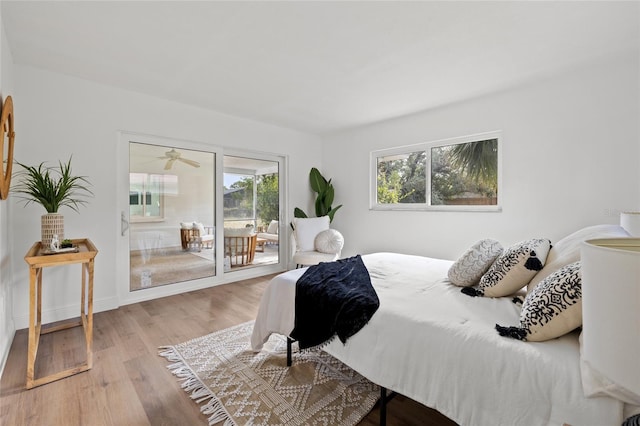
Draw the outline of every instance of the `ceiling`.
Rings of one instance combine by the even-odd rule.
[[[15,63],[38,67],[227,114],[321,135],[433,108],[516,86],[542,77],[640,49],[640,2],[554,1],[507,2],[461,1],[388,2],[374,1],[229,2],[213,1],[103,1],[2,1],[2,20]]]
[[[191,173],[213,173],[215,160],[215,153],[184,148],[142,143],[129,143],[130,171],[161,174],[165,173],[172,173],[178,174],[186,172]],[[224,172],[227,173],[260,175],[278,173],[278,162],[231,155],[223,155],[223,162]],[[185,162],[179,160],[172,162],[169,172],[164,169],[168,161],[172,156],[172,150],[182,159],[188,160]],[[189,160],[197,162],[199,166],[188,165]],[[203,169],[194,171],[194,167]]]

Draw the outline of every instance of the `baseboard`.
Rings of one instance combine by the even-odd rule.
[[[79,316],[79,303],[74,303],[60,308],[47,310],[43,308],[42,315],[42,320],[44,324],[77,317]],[[103,298],[105,299],[94,300],[93,307],[94,314],[99,312],[106,311],[118,308],[118,301],[117,297]],[[29,314],[27,309],[26,315],[18,315],[14,316],[14,321],[16,330],[24,329],[29,327]]]
[[[3,346],[5,347],[0,347],[0,378],[2,377],[4,370],[8,357],[12,344],[15,334],[15,329],[14,322],[10,321],[8,330],[14,330],[9,334],[11,334]]]

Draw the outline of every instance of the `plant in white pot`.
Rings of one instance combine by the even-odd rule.
[[[58,166],[50,167],[43,162],[36,166],[28,166],[16,161],[21,168],[15,175],[15,184],[13,190],[25,205],[36,203],[44,207],[47,212],[41,219],[41,241],[42,247],[49,247],[53,236],[57,235],[59,241],[64,240],[64,217],[57,211],[62,207],[66,206],[79,213],[79,207],[86,204],[86,198],[94,195],[89,188],[91,184],[85,176],[73,176],[71,166],[71,156],[65,164],[60,160]]]

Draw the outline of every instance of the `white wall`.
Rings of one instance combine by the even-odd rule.
[[[117,307],[116,250],[120,236],[120,214],[116,207],[117,181],[116,173],[118,130],[127,131],[236,148],[284,154],[289,156],[289,192],[291,205],[309,204],[311,197],[306,176],[310,168],[317,165],[321,155],[321,139],[316,136],[223,115],[197,108],[97,84],[71,77],[17,64],[14,68],[16,92],[15,97],[17,124],[16,160],[34,165],[44,161],[66,160],[73,153],[73,173],[89,176],[95,196],[79,214],[67,209],[61,211],[65,216],[65,236],[71,238],[89,237],[99,249],[95,265],[94,303],[96,312]],[[14,236],[14,254],[12,258],[15,286],[13,300],[14,319],[17,328],[26,327],[28,318],[28,272],[23,257],[31,245],[40,239],[40,216],[45,212],[39,205],[24,206],[13,199],[10,205],[13,212],[11,227],[21,231]],[[73,317],[72,312],[79,311],[80,265],[44,270],[45,292],[43,299],[43,322]],[[71,288],[73,282],[78,282],[77,288]]]
[[[613,58],[515,89],[438,109],[342,133],[325,138],[323,168],[325,176],[332,178],[336,189],[336,204],[345,204],[335,217],[333,226],[345,234],[345,255],[380,251],[391,251],[455,259],[477,240],[492,237],[507,245],[532,237],[546,237],[554,241],[569,233],[586,225],[618,222],[619,210],[640,208],[640,115],[639,58],[637,52],[628,56]],[[478,133],[495,130],[503,130],[502,213],[369,211],[369,153],[373,150]]]
[[[9,201],[0,199],[0,376],[3,370],[13,338],[15,330],[12,305],[13,291],[13,279],[11,263],[12,255],[11,245],[12,229],[10,221]],[[13,96],[13,61],[0,15],[0,98],[3,103],[7,96]],[[5,139],[4,152],[7,153],[7,142]]]

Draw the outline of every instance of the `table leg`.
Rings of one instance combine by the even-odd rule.
[[[86,333],[87,353],[87,367],[92,369],[93,357],[92,345],[93,341],[93,293],[94,271],[94,259],[91,259],[87,265],[88,269],[88,296],[87,319],[87,329]],[[84,289],[84,283],[83,286]]]
[[[36,271],[37,281],[37,293],[36,291],[37,299],[37,310],[36,327],[39,329],[42,323],[42,279],[43,269],[39,267]]]
[[[34,268],[29,269],[30,283],[29,322],[28,355],[27,369],[26,386],[29,390],[33,386],[35,371],[35,361],[37,350],[37,344],[38,336],[36,336],[36,321],[40,320],[41,305],[40,300],[41,280],[38,279],[38,269]]]
[[[86,293],[86,286],[85,269],[85,265],[83,262],[81,265],[81,311],[80,313],[81,317],[81,321],[82,321],[85,315]]]

